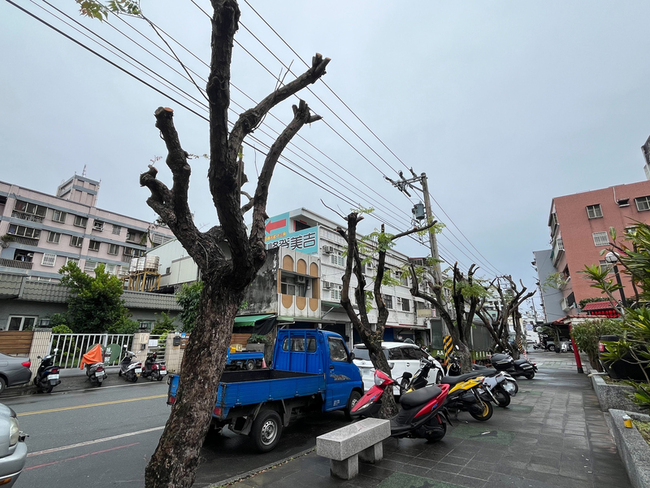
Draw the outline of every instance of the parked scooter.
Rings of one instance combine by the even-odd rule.
[[[483,400],[488,401],[492,401],[504,408],[510,404],[510,395],[503,385],[506,380],[505,374],[494,369],[483,368],[479,371],[463,376],[466,378],[483,377],[480,393]],[[405,384],[401,385],[401,393],[416,390],[424,387],[428,385],[428,374],[434,364],[426,359],[421,359],[421,367],[411,379]],[[443,377],[439,383],[450,384],[454,381],[456,377]]]
[[[505,380],[501,384],[502,387],[509,395],[511,397],[515,396],[518,392],[518,384],[515,378],[514,379],[511,375],[504,371],[500,371],[498,372],[504,375]],[[480,372],[486,376],[490,376],[484,372],[487,370],[492,371],[498,371],[494,368],[487,368],[486,366],[477,364],[472,365],[474,371]]]
[[[537,370],[536,364],[530,362],[523,358],[515,360],[508,354],[493,354],[491,358],[492,366],[498,370],[503,371],[509,374],[513,377],[523,376],[528,379],[533,379]]]
[[[390,419],[391,436],[398,438],[408,437],[413,438],[424,438],[430,441],[439,441],[446,435],[446,413],[443,408],[449,389],[448,384],[438,386],[429,386],[401,395],[399,401],[401,408],[397,415]],[[375,385],[368,390],[357,402],[350,412],[352,416],[360,416],[371,417],[377,414],[381,406],[382,395],[386,389],[396,382],[379,370],[375,370],[374,377]]]
[[[127,381],[133,382],[137,382],[139,376],[138,375],[142,373],[142,362],[135,359],[135,353],[126,350],[126,345],[124,348],[126,352],[125,356],[120,363],[120,367],[119,376],[124,376]]]
[[[60,366],[54,364],[54,358],[59,349],[54,349],[52,353],[42,358],[38,355],[38,359],[41,359],[41,363],[34,378],[34,384],[36,387],[38,392],[50,393],[55,386],[61,383],[60,379]]]
[[[93,386],[101,386],[103,381],[108,376],[104,368],[103,358],[101,345],[97,344],[92,349],[82,356],[80,368],[83,369],[85,364],[86,374]]]
[[[161,381],[167,373],[166,366],[164,361],[158,362],[157,359],[157,352],[150,352],[147,356],[141,374],[142,378],[148,378],[153,381],[154,380]]]

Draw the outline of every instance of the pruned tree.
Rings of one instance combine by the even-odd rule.
[[[515,343],[519,345],[524,338],[524,334],[521,322],[521,315],[519,311],[519,306],[535,294],[536,290],[526,293],[527,289],[520,279],[521,289],[518,289],[516,284],[510,275],[496,278],[490,284],[487,290],[494,290],[499,297],[495,304],[496,308],[496,317],[491,316],[488,310],[481,309],[477,314],[490,334],[495,344],[495,348],[505,352],[509,352],[515,359],[519,358],[520,353],[518,348],[511,345],[509,339],[509,325],[508,320],[511,318],[515,332]],[[503,280],[509,285],[503,289],[501,285],[501,280]]]
[[[440,284],[435,283],[432,276],[423,269],[411,264],[410,268],[413,281],[411,293],[414,297],[422,298],[430,303],[440,316],[451,336],[454,343],[458,348],[462,371],[467,372],[471,370],[471,330],[476,313],[481,309],[487,292],[481,281],[474,276],[479,267],[473,263],[465,276],[455,263],[452,270],[452,278],[447,278]],[[451,303],[454,316],[448,311],[442,299],[444,295],[443,288],[447,288],[451,297]],[[432,293],[428,292],[421,288],[428,288]],[[420,286],[425,283],[428,287]]]
[[[380,231],[374,233],[360,245],[357,233],[357,225],[365,217],[359,212],[352,212],[345,218],[347,222],[347,230],[338,226],[337,231],[347,242],[347,255],[341,295],[341,304],[368,351],[371,362],[376,369],[391,375],[391,369],[381,347],[386,323],[390,315],[381,292],[382,284],[386,284],[390,277],[386,272],[386,253],[394,244],[397,239],[418,232],[424,231],[434,226],[437,222],[433,221],[425,226],[413,229],[394,235],[386,233],[383,223]],[[389,418],[397,414],[397,406],[391,389],[387,389],[384,393],[382,399],[382,409],[379,415],[385,418]],[[367,291],[368,284],[363,271],[363,265],[371,258],[372,252],[376,252],[378,262],[372,292]],[[377,320],[375,324],[370,323],[368,314],[372,300],[377,306]],[[356,277],[356,287],[354,287],[354,295],[358,310],[356,311],[350,298],[350,290],[352,286],[352,276]],[[366,240],[373,241],[369,246],[364,245]]]
[[[241,168],[238,157],[244,138],[257,128],[271,109],[322,77],[330,60],[317,53],[312,59],[311,67],[295,79],[279,87],[254,107],[242,113],[229,131],[230,80],[234,37],[239,25],[240,9],[236,0],[211,0],[213,11],[211,22],[211,61],[205,94],[209,105],[209,188],[220,225],[200,233],[193,220],[188,201],[191,167],[188,161],[189,155],[183,148],[173,121],[173,109],[160,107],[155,112],[156,125],[167,148],[166,164],[171,171],[173,182],[171,189],[157,177],[158,170],[151,165],[148,171],[140,175],[140,184],[148,188],[151,194],[146,202],[171,230],[199,268],[203,283],[197,319],[184,354],[176,400],[155,452],[145,470],[145,483],[148,488],[190,487],[194,481],[202,444],[209,427],[220,378],[224,368],[235,316],[243,300],[245,291],[266,259],[267,253],[264,239],[267,201],[271,180],[277,161],[285,147],[303,126],[319,120],[320,116],[312,114],[305,100],[293,106],[293,118],[271,146],[261,169],[254,195],[242,207],[241,200]],[[77,0],[84,15],[104,20],[110,12],[135,16],[148,21],[135,0],[119,0],[104,3],[92,0]],[[252,209],[252,221],[247,229],[243,214]]]

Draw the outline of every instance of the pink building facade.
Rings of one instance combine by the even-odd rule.
[[[601,255],[601,251],[607,249],[610,241],[609,230],[613,227],[617,232],[617,240],[621,240],[626,229],[634,227],[636,222],[650,223],[650,181],[640,182],[554,198],[552,204],[548,224],[550,229],[552,250],[551,259],[562,280],[559,280],[562,304],[562,309],[569,315],[577,313],[579,301],[588,298],[599,298],[603,296],[599,290],[591,287],[591,283],[581,272],[586,265],[599,264],[606,267],[605,255]],[[627,298],[633,296],[633,291],[627,277],[621,274]]]
[[[69,261],[74,261],[90,275],[99,263],[103,263],[109,272],[118,276],[128,270],[132,258],[144,255],[147,250],[171,239],[173,235],[169,229],[146,222],[95,207],[100,183],[83,176],[76,175],[58,187],[56,195],[50,195],[0,181],[0,273],[22,274],[38,279],[60,280],[58,270]]]

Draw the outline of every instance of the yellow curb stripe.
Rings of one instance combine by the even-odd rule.
[[[164,394],[162,395],[156,395],[152,396],[129,399],[117,400],[113,401],[81,405],[51,409],[36,411],[29,412],[17,413],[17,416],[24,416],[65,411],[86,408],[130,402],[154,399],[165,398],[168,396]]]

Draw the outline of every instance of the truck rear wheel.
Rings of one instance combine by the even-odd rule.
[[[272,410],[264,410],[258,414],[253,424],[251,432],[251,436],[256,447],[259,452],[267,452],[273,450],[276,446],[280,439],[283,427],[279,414]]]

